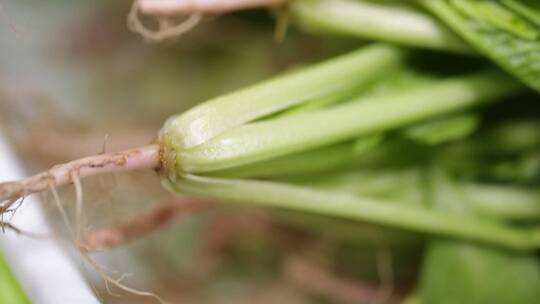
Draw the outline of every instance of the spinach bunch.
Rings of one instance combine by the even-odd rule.
[[[401,45],[375,44],[327,61],[206,102],[185,113],[170,119],[161,132],[160,140],[166,159],[167,177],[163,184],[172,191],[285,210],[293,213],[279,215],[323,233],[334,230],[339,237],[361,235],[359,222],[386,228],[377,236],[383,239],[400,231],[400,244],[417,244],[419,236],[427,249],[418,280],[417,300],[422,303],[532,303],[540,297],[540,270],[537,259],[531,252],[540,248],[540,192],[536,189],[540,180],[540,126],[537,121],[538,105],[533,102],[539,96],[526,88],[540,90],[540,6],[533,1],[428,0],[411,3],[402,1],[304,0],[292,3],[293,14],[300,28],[316,34],[363,38]],[[437,50],[438,54],[417,49]]]

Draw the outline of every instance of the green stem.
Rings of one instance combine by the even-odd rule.
[[[374,161],[367,154],[378,147],[384,139],[384,135],[374,135],[361,138],[353,141],[293,154],[247,165],[228,169],[210,172],[206,175],[218,177],[230,177],[241,178],[252,177],[261,178],[294,176],[333,171],[340,169],[348,168]]]
[[[468,183],[466,184],[457,184],[461,193],[466,201],[469,203],[474,211],[479,214],[503,220],[536,220],[540,219],[540,192],[523,187],[511,186],[482,184],[478,183]]]
[[[370,39],[379,40],[417,47],[452,51],[462,53],[472,53],[471,49],[456,35],[451,32],[443,25],[429,15],[402,5],[379,4],[362,1],[338,0],[304,0],[293,2],[292,6],[293,12],[301,27],[309,31],[328,33],[333,33]]]
[[[189,148],[202,143],[226,130],[257,119],[306,102],[316,98],[369,83],[392,66],[399,63],[405,52],[398,48],[386,45],[376,44],[353,52],[264,82],[205,102],[180,115],[169,120],[163,131],[168,139],[174,139],[172,143],[183,148]]]
[[[269,207],[280,208],[337,217],[350,220],[369,223],[412,231],[480,242],[516,250],[532,250],[540,247],[540,233],[536,230],[514,228],[479,218],[461,216],[445,212],[432,211],[420,208],[416,208],[360,196],[337,192],[323,191],[312,188],[294,186],[282,183],[246,180],[213,178],[190,175],[184,175],[173,182],[165,179],[164,185],[173,191],[214,198],[227,201],[232,201]]]
[[[371,134],[386,131],[431,118],[491,102],[515,92],[519,89],[519,85],[498,72],[486,72],[438,81],[404,92],[363,98],[327,109],[252,123],[228,130],[198,146],[188,149],[175,149],[177,172],[207,172],[234,167],[336,143]],[[224,113],[221,118],[226,118]]]
[[[251,177],[265,178],[314,173],[333,169],[337,169],[354,164],[358,156],[355,152],[353,143],[340,144],[304,152],[288,155],[274,159],[254,163],[239,167],[212,172],[208,173],[213,176],[242,178]]]

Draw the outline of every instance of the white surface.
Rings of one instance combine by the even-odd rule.
[[[35,240],[6,231],[5,235],[0,232],[0,244],[7,260],[16,276],[32,303],[41,304],[74,304],[99,303],[79,271],[61,248],[59,244],[51,240]],[[24,204],[12,219],[12,224],[27,231],[49,234],[50,230],[36,196],[31,196],[25,199]],[[22,178],[23,172],[14,154],[4,139],[0,129],[0,182]]]

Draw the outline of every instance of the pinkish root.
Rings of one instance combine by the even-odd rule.
[[[164,16],[193,14],[194,13],[216,14],[249,9],[261,8],[277,6],[287,1],[283,0],[221,0],[217,1],[213,0],[192,0],[188,1],[184,0],[138,0],[141,11],[145,14],[158,15]]]
[[[83,238],[81,246],[87,251],[91,251],[115,247],[146,236],[176,221],[183,216],[204,210],[212,206],[212,202],[206,200],[193,198],[175,198],[167,202],[162,203],[153,209],[142,213],[131,219],[123,223],[110,227],[99,229],[88,234]]]
[[[76,180],[87,177],[98,175],[146,169],[157,169],[161,166],[159,146],[155,144],[144,147],[119,152],[96,155],[84,158],[67,163],[55,166],[49,170],[19,181],[5,182],[0,184],[0,213],[7,212],[14,202],[21,198],[33,193],[43,192],[51,188],[75,182],[73,176],[77,176]]]

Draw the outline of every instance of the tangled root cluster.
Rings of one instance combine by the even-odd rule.
[[[195,28],[200,22],[205,14],[218,14],[240,10],[256,8],[269,8],[283,6],[288,0],[221,0],[217,1],[195,0],[178,0],[174,1],[146,0],[135,0],[133,3],[127,19],[127,25],[130,30],[141,35],[148,42],[152,42],[156,43],[177,38]],[[141,18],[144,16],[153,16],[157,22],[157,26],[151,29]],[[278,25],[277,36],[282,36],[283,26]]]
[[[90,257],[88,248],[82,240],[86,239],[82,236],[83,200],[83,194],[81,178],[97,175],[144,169],[156,169],[160,167],[159,148],[157,144],[120,152],[96,155],[55,166],[49,170],[18,181],[0,183],[0,229],[7,230],[33,238],[51,238],[37,233],[23,231],[4,219],[9,214],[13,215],[22,203],[27,195],[51,190],[57,206],[64,220],[73,242],[79,250],[80,256],[100,274],[107,286],[111,284],[122,290],[135,295],[152,297],[161,303],[165,303],[160,297],[153,293],[137,290],[122,284],[123,275],[118,279],[113,278],[104,267],[100,265]],[[56,187],[67,184],[74,184],[76,195],[74,225],[60,202]],[[147,231],[139,231],[143,233]]]
[[[141,11],[139,1],[135,0],[127,17],[127,25],[130,30],[141,35],[147,42],[156,43],[180,37],[182,35],[188,32],[197,26],[201,20],[203,16],[201,13],[193,13],[183,20],[178,22],[175,17],[165,16],[156,16],[156,18],[158,25],[157,29],[152,29],[145,25],[141,19]]]

